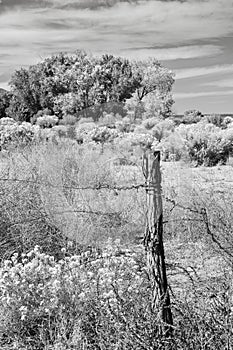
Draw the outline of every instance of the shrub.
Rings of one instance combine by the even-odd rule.
[[[157,349],[172,350],[194,349],[203,350],[203,344],[208,344],[208,350],[225,349],[225,344],[231,344],[232,329],[231,324],[231,292],[230,281],[223,276],[216,281],[211,279],[200,284],[200,277],[187,279],[184,275],[179,275],[177,281],[173,283],[173,308],[174,324],[173,337],[166,337],[160,332],[161,326],[158,313],[152,310],[152,284],[149,277],[144,255],[141,250],[137,250],[120,247],[119,242],[113,242],[109,241],[105,248],[101,249],[90,248],[77,255],[70,255],[66,250],[62,249],[63,257],[56,261],[52,256],[41,253],[38,247],[26,254],[14,254],[10,260],[5,260],[0,269],[0,315],[1,319],[0,334],[0,342],[3,347],[6,343],[10,348],[25,349],[88,349],[93,350],[97,349],[110,350],[119,349],[126,350]],[[177,283],[180,277],[186,283],[182,288],[182,293],[177,291]]]
[[[109,114],[105,112],[103,112],[103,115],[99,118],[98,123],[99,126],[106,126],[112,128],[114,128],[115,127],[115,123],[117,120],[116,116],[112,113],[109,113]],[[119,118],[118,120],[120,120]]]
[[[226,116],[223,121],[222,124],[223,126],[228,127],[228,126],[233,124],[233,118],[229,116]]]
[[[224,117],[219,114],[211,114],[213,115],[209,115],[204,118],[206,119],[208,123],[212,123],[214,125],[218,127],[222,127],[224,119]]]
[[[163,138],[159,144],[159,148],[161,149],[162,153],[162,159],[165,161],[177,161],[181,160],[181,158],[185,156],[185,148],[184,150],[185,145],[184,141],[181,137],[178,132],[172,132],[170,135],[165,138]]]
[[[62,119],[60,120],[59,124],[64,125],[70,125],[72,126],[76,124],[77,122],[77,118],[73,115],[67,114],[69,115],[64,115]]]
[[[150,118],[149,118],[142,121],[142,125],[145,129],[150,130],[154,128],[152,127],[154,127],[161,121],[158,118],[154,117]]]
[[[192,124],[200,122],[203,117],[202,113],[200,111],[196,110],[189,110],[184,113],[184,117],[182,118],[182,122],[185,124]]]
[[[24,146],[30,143],[34,140],[35,140],[38,135],[39,131],[39,127],[35,126],[33,126],[29,123],[25,122],[19,124],[12,119],[10,118],[4,118],[0,119],[0,146],[1,148],[5,148],[19,146]]]
[[[44,115],[39,117],[38,117],[36,121],[36,124],[40,126],[42,128],[49,128],[55,126],[58,122],[58,117],[54,115]]]
[[[159,141],[160,141],[164,138],[168,136],[173,130],[174,132],[174,123],[172,120],[168,119],[167,120],[161,121],[154,126],[151,131],[152,135]]]
[[[185,140],[185,144],[190,160],[197,165],[213,166],[219,163],[226,164],[230,154],[232,153],[233,147],[232,133],[221,129],[217,127],[212,124],[208,124],[201,122],[195,125],[185,126],[181,126],[176,129]]]
[[[132,122],[130,118],[128,117],[123,117],[125,118],[121,118],[123,119],[119,121],[116,121],[115,125],[117,130],[121,133],[124,133],[133,132],[135,128],[135,124],[133,123]]]
[[[149,317],[150,311],[147,307],[150,296],[149,289],[150,284],[144,269],[144,264],[140,254],[121,249],[118,245],[109,243],[100,255],[97,250],[87,251],[82,254],[69,257],[64,254],[64,258],[56,262],[53,257],[40,252],[38,247],[27,254],[22,254],[20,258],[14,254],[11,260],[5,261],[0,271],[0,292],[1,332],[9,343],[13,341],[19,346],[30,346],[34,349],[43,349],[49,345],[54,345],[59,340],[62,345],[77,346],[86,343],[91,350],[102,343],[105,350],[111,346],[112,350],[119,342],[137,345],[138,340],[134,338],[134,333],[137,323],[141,322],[141,327],[137,330],[148,346],[154,341],[145,330],[143,326],[150,322],[150,317],[146,320],[146,313]],[[75,338],[75,334],[79,333],[79,339]],[[130,328],[126,325],[131,322]],[[127,321],[125,325],[123,319]]]

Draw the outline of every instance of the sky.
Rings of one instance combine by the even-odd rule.
[[[78,49],[83,49],[91,53],[110,53],[132,59],[143,59],[149,57],[155,57],[176,74],[173,94],[175,101],[174,109],[178,114],[190,109],[198,109],[204,113],[233,113],[233,0],[80,0],[0,0],[0,88],[9,89],[8,83],[11,75],[17,69],[34,64],[51,55],[60,52],[72,52]]]

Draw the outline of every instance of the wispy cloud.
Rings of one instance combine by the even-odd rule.
[[[1,33],[0,44],[12,39],[18,40],[27,33],[24,41],[29,44],[34,36],[39,37],[46,43],[50,43],[53,50],[54,30],[62,34],[64,40],[60,41],[58,49],[62,50],[65,43],[69,39],[71,50],[78,45],[91,50],[106,49],[118,51],[124,49],[153,47],[183,46],[193,41],[219,37],[227,35],[233,31],[233,4],[230,0],[194,1],[182,2],[172,1],[139,1],[137,5],[133,3],[119,3],[113,8],[104,8],[98,11],[80,10],[41,7],[36,9],[28,8],[22,10],[19,6],[17,11],[2,13],[0,24]],[[53,2],[61,5],[61,0],[57,0]],[[83,3],[69,0],[69,3]],[[19,4],[26,0],[17,0]],[[16,4],[16,0],[10,0]],[[68,2],[64,0],[63,5]],[[72,42],[70,40],[77,38]]]
[[[175,93],[174,96],[175,99],[179,99],[194,98],[202,97],[217,96],[222,96],[233,95],[233,90],[228,90],[230,91],[218,91],[200,92],[189,92]]]
[[[34,64],[49,55],[62,51],[72,52],[79,48],[96,53],[106,52],[141,59],[151,55],[158,59],[178,63],[177,78],[182,84],[182,79],[187,78],[214,76],[219,73],[233,73],[233,65],[227,65],[220,61],[225,53],[224,43],[220,39],[231,36],[233,32],[233,2],[229,0],[189,0],[185,1],[169,0],[27,0],[0,0],[0,70],[1,80],[0,85],[5,84],[14,70],[24,65]],[[204,63],[197,63],[199,57],[204,59],[206,67],[201,67]],[[188,68],[188,64],[193,65],[201,65],[195,68]],[[218,63],[215,57],[220,57]],[[211,66],[207,65],[212,62]]]
[[[176,79],[184,79],[197,77],[215,74],[229,73],[233,73],[233,64],[227,64],[225,65],[217,65],[206,67],[197,67],[185,69],[179,69],[175,71],[176,75]]]
[[[233,80],[232,78],[229,78],[225,79],[221,79],[214,81],[202,84],[205,86],[217,87],[226,88],[233,88]]]
[[[185,59],[205,57],[209,57],[218,55],[222,53],[223,51],[222,47],[214,45],[188,45],[190,46],[171,47],[163,48],[159,48],[161,49],[150,47],[152,48],[142,48],[144,47],[138,49],[132,48],[128,50],[124,51],[120,51],[120,55],[128,57],[134,57],[137,59],[144,59],[148,57],[154,57],[160,60],[170,60]]]

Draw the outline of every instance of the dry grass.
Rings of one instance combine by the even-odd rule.
[[[144,181],[139,161],[138,165],[119,165],[117,150],[108,149],[102,154],[99,149],[85,149],[67,140],[57,145],[51,143],[38,145],[19,151],[10,153],[1,160],[0,173],[0,190],[0,202],[2,210],[0,216],[0,250],[2,258],[10,256],[15,251],[28,251],[38,244],[46,251],[58,257],[61,247],[66,245],[68,240],[76,241],[78,249],[80,244],[101,246],[108,237],[119,238],[124,242],[135,243],[135,239],[144,234],[146,206],[144,189],[119,191],[104,188],[96,190],[88,188],[102,185],[113,187],[130,186]],[[232,319],[231,307],[232,285],[232,261],[233,234],[232,226],[233,218],[232,189],[233,169],[232,165],[210,168],[193,168],[181,163],[162,163],[164,202],[165,246],[175,321],[176,343],[167,344],[163,342],[163,349],[231,349],[228,343],[233,333],[229,325]],[[89,189],[81,191],[80,187]],[[23,181],[15,181],[16,178]],[[213,322],[211,315],[215,317]]]

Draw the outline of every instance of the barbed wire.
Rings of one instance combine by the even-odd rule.
[[[21,179],[13,178],[15,179],[4,178],[0,178],[0,181],[5,182],[29,183],[46,187],[60,188],[64,189],[85,190],[103,190],[101,189],[114,190],[120,191],[127,190],[138,190],[141,188],[146,188],[149,186],[145,183],[143,183],[128,185],[120,186],[114,185],[97,183],[95,186],[70,186],[64,185],[60,186],[49,183],[48,183],[25,179]]]
[[[15,178],[11,179],[7,178],[0,178],[0,182],[15,182],[29,184],[33,184],[45,187],[50,187],[55,188],[75,190],[94,190],[92,191],[99,190],[121,191],[134,190],[145,189],[145,191],[156,189],[156,184],[152,183],[148,184],[147,182],[129,185],[120,186],[108,184],[104,184],[98,183],[94,186],[73,186],[61,185],[61,186],[50,183],[47,183],[33,180],[25,179],[19,179]],[[176,200],[168,197],[162,194],[164,200],[172,205],[172,208],[170,209],[170,213],[176,208],[178,208],[190,212],[190,213],[202,215],[203,213],[203,208],[198,209],[189,207],[177,202]],[[107,215],[104,213],[98,212],[73,210],[73,212],[80,212],[98,215]]]

